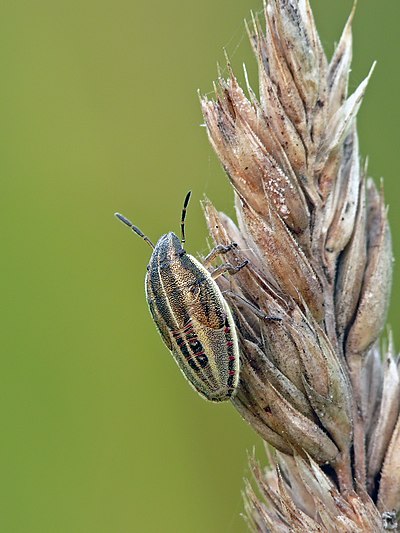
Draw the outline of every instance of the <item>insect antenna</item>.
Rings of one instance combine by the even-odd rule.
[[[133,223],[121,214],[119,213],[115,213],[115,216],[122,222],[132,229],[133,233],[134,232],[146,242],[154,249],[155,247],[151,240],[145,235],[143,233],[139,228],[132,224]]]
[[[188,206],[191,195],[191,191],[189,191],[186,196],[184,202],[181,218],[181,244],[185,243],[185,222],[187,207]]]

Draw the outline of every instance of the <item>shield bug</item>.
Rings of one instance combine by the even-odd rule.
[[[191,193],[190,190],[185,199],[181,219],[181,240],[172,231],[160,237],[156,245],[124,216],[116,212],[116,217],[129,227],[149,244],[153,250],[147,269],[145,284],[146,297],[152,317],[163,340],[186,378],[199,394],[208,400],[216,402],[228,400],[234,395],[239,380],[239,349],[235,326],[231,311],[215,279],[224,272],[235,273],[247,264],[247,261],[236,267],[226,263],[217,267],[212,273],[206,268],[218,255],[226,253],[237,245],[218,246],[211,251],[205,259],[203,264],[187,253],[183,247],[185,240],[185,216]]]

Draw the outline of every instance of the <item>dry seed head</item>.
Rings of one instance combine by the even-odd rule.
[[[399,361],[391,344],[382,362],[378,341],[386,318],[391,282],[392,258],[390,234],[385,203],[361,162],[355,121],[373,69],[350,96],[347,92],[352,50],[351,26],[354,8],[330,62],[324,54],[307,0],[270,0],[265,7],[265,29],[255,16],[248,31],[259,68],[259,100],[247,81],[247,94],[241,89],[228,62],[228,79],[218,78],[215,100],[203,97],[201,103],[209,138],[234,188],[237,225],[206,200],[204,207],[209,229],[216,244],[240,244],[226,255],[229,262],[238,264],[247,258],[251,262],[232,279],[218,279],[232,309],[237,327],[241,357],[241,369],[238,393],[232,401],[240,413],[266,441],[279,451],[275,473],[266,474],[253,462],[253,471],[266,504],[260,501],[249,484],[246,489],[246,506],[251,524],[258,531],[380,531],[392,515],[383,519],[382,514],[400,510]],[[262,319],[262,315],[281,319],[277,321]],[[274,489],[268,486],[273,478]]]

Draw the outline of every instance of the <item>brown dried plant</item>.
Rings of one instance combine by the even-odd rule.
[[[265,7],[265,30],[257,16],[248,31],[259,68],[259,94],[258,98],[247,82],[247,94],[240,88],[228,62],[228,79],[219,78],[215,87],[215,100],[204,97],[201,101],[209,138],[234,188],[237,225],[208,201],[203,204],[210,232],[216,244],[238,243],[228,254],[228,261],[235,265],[249,259],[249,265],[229,280],[221,276],[218,281],[235,315],[241,353],[240,388],[232,401],[237,410],[276,452],[270,454],[270,468],[262,469],[254,458],[250,461],[257,488],[248,483],[244,494],[248,521],[254,531],[291,532],[356,532],[396,530],[396,514],[400,508],[400,366],[390,338],[383,349],[379,340],[385,322],[391,285],[392,261],[391,240],[383,194],[367,176],[367,167],[361,163],[355,119],[366,89],[370,74],[350,96],[347,91],[352,51],[351,14],[330,62],[324,53],[307,0],[271,0]]]

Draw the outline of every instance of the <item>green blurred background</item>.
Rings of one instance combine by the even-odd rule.
[[[211,92],[218,60],[222,65],[225,46],[239,75],[244,60],[255,87],[255,67],[242,20],[261,8],[261,1],[177,1],[149,3],[123,0],[35,0],[3,3],[0,23],[1,195],[2,210],[1,341],[0,531],[6,533],[113,533],[147,532],[232,533],[246,531],[241,515],[243,479],[248,473],[246,453],[255,446],[262,457],[261,443],[230,405],[213,405],[202,401],[185,382],[159,338],[148,313],[142,285],[150,249],[113,218],[116,209],[133,219],[154,241],[165,231],[178,229],[182,199],[189,188],[194,193],[187,221],[188,250],[192,253],[207,251],[206,231],[199,202],[204,192],[222,209],[232,214],[232,193],[205,136],[196,90]],[[373,60],[379,60],[359,118],[362,154],[369,157],[371,175],[384,177],[396,252],[399,248],[399,190],[398,165],[399,81],[398,0],[380,2],[360,2],[355,22],[355,54],[351,86],[353,90],[368,71]],[[330,54],[352,5],[349,0],[320,0],[313,3],[326,52]],[[396,276],[390,317],[394,327],[399,310],[400,280]]]

